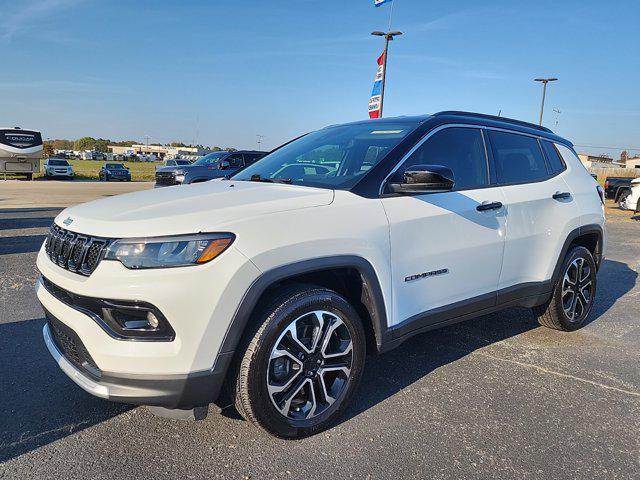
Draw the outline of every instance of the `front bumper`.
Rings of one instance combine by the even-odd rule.
[[[141,375],[119,375],[103,372],[99,379],[93,378],[80,370],[64,356],[54,339],[49,324],[45,324],[43,328],[43,335],[45,343],[50,353],[63,372],[80,387],[92,395],[112,401],[141,405],[160,406],[168,408],[180,408],[187,409],[212,403],[218,398],[231,355],[219,358],[215,368],[211,371],[197,372],[186,375],[149,376]]]
[[[49,348],[56,361],[69,377],[87,391],[100,397],[128,403],[161,406],[169,408],[189,408],[210,403],[216,399],[233,352],[221,349],[231,319],[246,290],[259,273],[256,267],[232,247],[218,258],[203,266],[155,270],[127,270],[119,262],[102,261],[89,277],[65,270],[50,260],[43,248],[39,251],[37,265],[43,276],[62,289],[73,294],[96,299],[118,299],[131,302],[147,302],[157,307],[166,317],[175,332],[174,341],[142,341],[114,338],[95,317],[73,303],[65,302],[51,293],[40,279],[36,282],[36,294],[45,311],[73,332],[78,338],[100,374],[94,375],[71,357],[62,362],[60,358],[62,350]]]

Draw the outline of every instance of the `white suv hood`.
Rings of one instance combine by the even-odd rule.
[[[186,186],[167,187],[121,195],[94,201],[68,208],[59,214],[55,221],[59,226],[78,233],[111,238],[142,237],[222,231],[232,231],[231,225],[234,221],[284,211],[327,205],[333,201],[335,191],[331,190],[290,185],[239,181],[212,181]]]

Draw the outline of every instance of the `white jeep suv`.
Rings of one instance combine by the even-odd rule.
[[[365,355],[387,351],[415,334],[512,306],[531,307],[543,325],[568,332],[583,326],[595,301],[596,277],[606,243],[602,190],[578,160],[571,143],[545,128],[513,120],[463,112],[443,112],[436,115],[375,120],[328,127],[293,140],[230,178],[211,182],[132,193],[68,208],[58,216],[36,262],[42,275],[35,286],[47,318],[43,333],[48,349],[66,374],[84,390],[108,400],[186,410],[216,401],[224,384],[242,415],[274,435],[286,438],[304,437],[329,426],[352,398],[365,364]]]

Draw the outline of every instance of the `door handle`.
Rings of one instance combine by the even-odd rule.
[[[503,204],[500,202],[484,202],[478,205],[477,205],[476,209],[477,211],[481,211],[496,210],[502,208]]]
[[[571,197],[571,193],[567,192],[559,192],[559,191],[552,195],[552,199],[557,200],[570,199]]]

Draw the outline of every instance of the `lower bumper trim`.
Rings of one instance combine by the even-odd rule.
[[[49,351],[64,373],[79,386],[92,395],[112,401],[138,405],[157,406],[168,408],[188,409],[207,405],[216,401],[220,393],[228,366],[232,357],[232,353],[219,355],[214,369],[182,375],[169,375],[159,376],[145,375],[115,374],[103,371],[100,380],[94,380],[85,375],[72,364],[59,350],[53,340],[49,325],[45,324],[43,331],[43,337]]]

